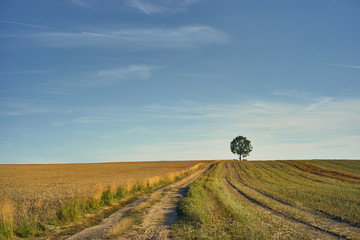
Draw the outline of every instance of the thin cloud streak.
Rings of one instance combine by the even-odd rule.
[[[150,16],[154,13],[160,13],[164,10],[159,7],[155,5],[148,3],[148,2],[146,3],[139,0],[130,0],[126,1],[127,5],[131,7],[135,8],[146,14]]]
[[[250,159],[287,159],[297,156],[301,158],[355,158],[359,156],[359,152],[352,141],[360,138],[360,123],[356,120],[360,118],[360,99],[345,99],[341,100],[325,97],[313,99],[308,104],[253,101],[240,104],[208,105],[188,104],[177,106],[154,106],[150,107],[154,119],[166,119],[186,122],[185,126],[178,130],[168,129],[169,134],[180,136],[186,139],[230,139],[237,134],[242,134],[247,136],[253,141],[255,150]],[[211,155],[215,158],[221,156],[225,157],[227,152],[222,150],[228,147],[228,142],[224,141],[224,145],[212,146],[219,150]],[[199,147],[195,144],[187,149],[196,151]],[[194,155],[195,156],[201,155],[201,151]],[[183,158],[180,151],[178,157]]]
[[[201,1],[202,0],[175,0],[177,1],[161,0],[153,1],[153,2],[141,0],[127,0],[126,3],[129,7],[133,7],[141,12],[151,16],[155,14],[173,14],[178,12],[182,12],[184,11],[191,5]]]
[[[114,30],[103,32],[46,32],[34,34],[26,36],[29,39],[40,43],[43,45],[53,47],[110,47],[112,48],[117,47],[120,49],[131,48],[170,49],[177,49],[197,47],[216,44],[225,44],[229,39],[227,35],[210,26],[198,25],[191,25],[189,26],[183,26],[176,28],[166,29],[158,28],[136,29],[126,29]],[[22,34],[17,37],[24,37]]]
[[[50,111],[48,107],[42,102],[34,101],[23,99],[12,99],[2,98],[4,99],[0,99],[0,117],[10,117],[27,115],[34,114],[44,114]]]
[[[336,66],[348,68],[360,69],[360,66],[355,65],[351,65],[337,64],[332,64],[330,65]]]
[[[81,7],[85,7],[89,8],[91,6],[87,3],[85,2],[87,1],[81,0],[71,0],[69,1],[76,5]]]
[[[101,77],[104,77],[112,79],[127,79],[131,78],[142,79],[146,79],[150,78],[153,72],[156,67],[155,66],[147,65],[130,65],[130,66],[112,69],[110,69],[98,71],[97,75]]]
[[[10,72],[0,72],[0,75],[24,75],[41,74],[47,74],[52,72],[49,70],[26,70],[28,71],[24,71]]]
[[[26,23],[20,22],[10,21],[4,20],[0,20],[0,23],[4,23],[11,24],[20,25],[34,28],[49,29],[50,29],[49,27],[38,25]]]
[[[326,97],[320,97],[306,103],[292,103],[286,102],[251,100],[228,104],[203,104],[186,101],[175,105],[151,105],[142,108],[114,106],[87,108],[76,107],[71,113],[66,113],[45,103],[38,103],[28,107],[23,101],[11,100],[6,105],[8,111],[27,108],[36,109],[40,106],[51,114],[55,114],[49,123],[55,129],[62,127],[86,133],[82,138],[100,139],[97,144],[107,143],[112,136],[116,136],[117,145],[122,145],[122,152],[114,152],[114,160],[155,160],[232,158],[229,148],[229,141],[236,135],[245,135],[253,142],[254,150],[249,159],[285,159],[294,156],[298,158],[354,158],[359,155],[357,143],[360,138],[360,99],[338,99]],[[47,114],[43,112],[28,111],[23,114]],[[124,143],[124,139],[129,142],[137,142],[129,144]],[[106,131],[102,128],[107,125]],[[13,114],[7,117],[15,117]],[[97,161],[105,159],[93,159]],[[94,132],[90,134],[89,129]],[[17,106],[17,102],[22,105]]]
[[[295,104],[276,102],[268,102],[254,101],[241,104],[209,105],[186,104],[181,106],[148,106],[148,118],[160,119],[179,120],[186,122],[192,122],[196,127],[184,128],[176,134],[181,134],[195,136],[223,138],[231,136],[235,131],[245,131],[250,134],[258,135],[257,139],[272,139],[271,141],[290,139],[297,141],[303,139],[318,139],[360,132],[360,125],[356,119],[360,119],[360,99],[338,100],[324,97],[316,99],[307,104]]]
[[[344,64],[328,63],[318,62],[316,63],[330,66],[334,66],[348,68],[356,69],[360,69],[360,66],[358,65],[350,65]]]

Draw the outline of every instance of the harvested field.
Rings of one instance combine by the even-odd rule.
[[[355,171],[347,172],[342,169],[338,171],[334,168],[322,167],[321,163],[316,165],[309,161],[223,161],[217,163],[212,169],[197,181],[190,185],[188,194],[182,201],[180,209],[185,217],[174,226],[174,235],[176,239],[325,239],[360,239],[360,184],[356,180],[360,173]],[[353,166],[360,166],[360,161],[352,161]],[[325,163],[324,165],[334,166],[334,163]]]
[[[332,170],[342,171],[348,173],[353,174],[360,175],[360,165],[358,160],[310,160],[308,161],[304,161],[302,162],[307,162],[312,164],[315,165]]]
[[[61,179],[68,187],[73,186],[71,196],[58,195],[65,202],[67,198],[82,197],[71,202],[70,209],[84,208],[83,201],[89,195],[92,200],[86,206],[91,207],[95,198],[97,206],[102,201],[111,201],[108,205],[103,205],[98,210],[112,206],[111,196],[116,196],[119,192],[114,186],[120,186],[120,200],[111,213],[101,215],[101,218],[91,224],[95,226],[81,224],[78,219],[73,219],[72,226],[65,231],[51,231],[40,234],[38,239],[196,239],[346,239],[360,239],[360,184],[358,180],[360,176],[360,161],[314,161],[231,161],[193,162],[160,162],[112,164],[91,164],[85,167],[86,171],[76,175],[84,165],[75,166],[73,173]],[[13,219],[11,202],[17,201],[7,199],[0,211],[0,219]],[[11,221],[1,221],[4,239],[11,239]],[[50,187],[44,181],[42,186],[45,190]],[[61,213],[68,214],[66,206]],[[42,174],[52,180],[51,175]],[[28,187],[33,186],[29,183],[23,183]],[[29,236],[33,238],[39,235],[34,234]],[[115,173],[125,171],[119,176]],[[184,176],[185,170],[189,173]],[[116,185],[114,179],[118,181]]]
[[[150,188],[158,184],[162,181],[173,181],[177,177],[203,161],[164,161],[162,162],[144,162],[122,163],[75,164],[33,165],[0,165],[0,197],[4,203],[8,204],[10,202],[13,206],[12,216],[16,225],[22,225],[24,220],[39,222],[43,222],[56,215],[59,208],[68,202],[77,199],[86,199],[91,198],[98,199],[102,198],[105,191],[115,194],[119,185],[125,190],[129,190],[135,186]]]
[[[360,183],[360,176],[355,174],[349,173],[339,170],[331,169],[313,164],[310,162],[290,161],[283,161],[283,162],[296,169],[313,174],[325,177],[337,179],[344,181],[352,182],[356,183]]]

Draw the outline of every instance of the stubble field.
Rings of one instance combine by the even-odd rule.
[[[334,161],[315,160],[309,161],[223,161],[216,163],[212,169],[205,174],[197,181],[190,185],[188,193],[180,205],[180,209],[184,216],[174,227],[176,239],[360,239],[360,161],[348,161],[344,160]]]

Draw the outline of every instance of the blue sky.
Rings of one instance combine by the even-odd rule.
[[[47,163],[206,159],[220,159],[237,158],[229,150],[230,140],[239,135],[247,136],[254,148],[248,159],[252,160],[261,159],[360,158],[360,14],[360,0],[273,0],[176,0],[126,0],[122,1],[108,0],[5,0],[0,2],[0,163]]]

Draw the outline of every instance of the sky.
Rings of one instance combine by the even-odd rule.
[[[238,135],[248,137],[254,149],[247,158],[251,160],[296,159],[360,159],[360,0],[223,0],[40,0],[2,0],[0,4],[0,163],[71,163],[172,160],[223,159],[238,158],[230,152],[230,141]]]

